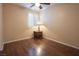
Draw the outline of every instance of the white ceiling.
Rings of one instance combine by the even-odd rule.
[[[42,11],[46,9],[50,6],[52,5],[52,3],[49,5],[42,5],[43,9],[40,10],[40,9],[35,6],[31,7],[32,5],[32,3],[18,3],[16,4],[22,7],[31,9],[37,11]]]

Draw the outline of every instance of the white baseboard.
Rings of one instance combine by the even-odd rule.
[[[57,42],[64,45],[77,49],[79,49],[79,47],[74,46],[69,44],[58,41],[48,37],[44,36],[44,38],[45,38],[52,41]],[[26,38],[22,38],[10,41],[4,42],[2,43],[4,44],[13,42],[23,40],[32,38],[30,37],[24,37]],[[0,50],[1,52],[3,50],[3,46]]]
[[[32,38],[30,37],[26,37],[24,38],[20,38],[15,40],[4,42],[2,43],[4,44],[13,42],[23,40]]]
[[[45,38],[52,41],[57,42],[64,45],[77,49],[79,49],[79,47],[74,46],[69,44],[58,41],[54,39],[47,37],[43,37]]]

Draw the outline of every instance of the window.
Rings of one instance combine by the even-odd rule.
[[[36,22],[36,19],[33,13],[29,13],[28,16],[28,23],[29,27],[31,27],[35,26]]]

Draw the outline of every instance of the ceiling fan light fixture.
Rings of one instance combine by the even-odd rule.
[[[42,9],[43,8],[40,4],[39,8]]]
[[[35,6],[38,7],[40,6],[40,3],[35,3]]]

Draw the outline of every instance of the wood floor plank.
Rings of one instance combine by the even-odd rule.
[[[4,45],[4,49],[2,53],[0,55],[3,54],[6,56],[79,56],[79,50],[78,49],[74,49],[74,48],[63,45],[59,43],[55,42],[45,39],[38,40],[30,39],[27,40],[27,39],[23,40],[10,43]]]

